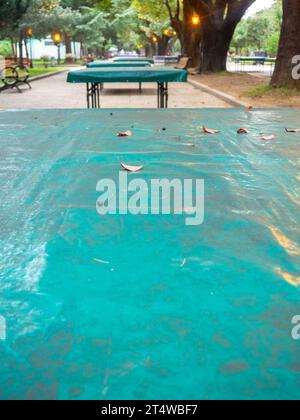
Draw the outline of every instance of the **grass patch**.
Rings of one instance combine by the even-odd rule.
[[[265,96],[274,96],[283,98],[287,98],[295,96],[300,96],[300,91],[296,89],[286,88],[275,88],[271,86],[269,84],[267,85],[262,85],[250,90],[243,92],[241,96],[255,98],[261,98]]]
[[[32,77],[41,75],[54,72],[59,71],[65,70],[65,68],[59,67],[50,67],[48,68],[37,68],[29,69],[30,76]]]

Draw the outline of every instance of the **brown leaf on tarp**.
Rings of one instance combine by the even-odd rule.
[[[249,130],[245,128],[241,128],[236,132],[239,134],[248,134],[249,132]]]
[[[191,147],[196,147],[196,145],[192,143],[183,143],[184,146]]]
[[[289,129],[287,128],[285,129],[287,133],[300,133],[300,129]]]
[[[121,166],[124,167],[122,168],[129,172],[136,172],[141,171],[144,167],[143,165],[139,166],[133,166],[125,164],[121,162]]]
[[[220,133],[220,130],[217,130],[209,129],[204,126],[202,128],[204,133],[209,134],[215,134]]]
[[[128,130],[128,131],[121,132],[116,135],[119,137],[129,137],[133,135],[132,131]]]
[[[274,140],[275,139],[275,135],[271,135],[269,136],[265,136],[261,137],[263,141],[264,140],[267,141]]]
[[[248,113],[254,110],[254,107],[252,106],[250,106],[243,112]]]

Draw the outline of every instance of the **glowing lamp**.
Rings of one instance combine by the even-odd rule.
[[[198,26],[200,23],[200,17],[198,15],[194,15],[192,18],[192,23],[194,26]]]
[[[57,32],[53,34],[53,40],[55,44],[57,44],[61,43],[61,34],[58,32]]]

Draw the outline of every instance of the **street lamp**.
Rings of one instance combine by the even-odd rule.
[[[192,18],[192,22],[193,26],[199,26],[200,24],[200,19],[199,15],[195,14],[194,14]]]
[[[32,28],[28,28],[26,32],[28,37],[30,40],[30,67],[32,70],[33,66],[33,59],[32,46],[32,42],[33,32]]]
[[[61,56],[60,52],[61,42],[61,34],[59,32],[55,32],[52,36],[52,38],[54,42],[58,49],[58,64],[62,63],[61,62]]]
[[[158,38],[155,36],[153,36],[152,39],[153,43],[157,43],[158,42]]]

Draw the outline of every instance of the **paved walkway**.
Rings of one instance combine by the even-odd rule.
[[[33,82],[32,85],[33,89],[29,90],[24,86],[22,95],[15,90],[5,91],[0,93],[0,109],[53,108],[86,108],[86,88],[84,84],[70,84],[66,83],[66,72],[49,78]],[[101,105],[106,108],[155,108],[157,105],[156,84],[145,84],[143,88],[143,93],[139,95],[138,84],[107,84],[101,98]],[[170,85],[169,89],[170,95],[169,108],[187,108],[230,107],[228,104],[186,83],[175,83]]]

